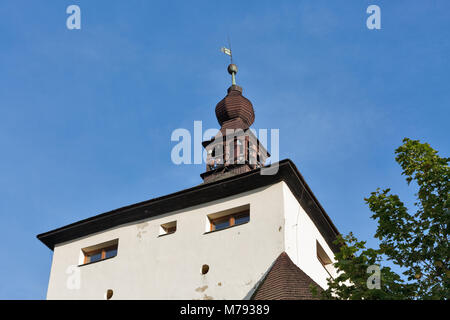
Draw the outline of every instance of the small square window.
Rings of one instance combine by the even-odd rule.
[[[332,277],[333,266],[332,261],[327,254],[323,248],[316,239],[316,245],[317,257],[320,262],[330,276]]]
[[[118,249],[118,239],[110,241],[100,244],[82,249],[82,252],[84,256],[83,264],[87,264],[95,262],[114,257],[117,255]]]
[[[226,215],[220,214],[213,214],[208,216],[210,223],[210,231],[216,231],[224,229],[230,227],[246,223],[250,221],[250,212],[248,206],[243,206],[245,207],[235,210],[231,210],[232,212],[235,211],[235,212],[230,214],[224,213]]]
[[[177,221],[171,221],[173,222],[166,223],[161,225],[160,228],[160,236],[170,234],[175,233],[177,229]]]

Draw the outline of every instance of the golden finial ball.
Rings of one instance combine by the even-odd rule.
[[[228,66],[228,70],[229,74],[233,74],[234,73],[236,74],[238,72],[238,68],[235,64],[231,64]]]

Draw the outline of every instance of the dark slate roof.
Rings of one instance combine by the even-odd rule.
[[[262,187],[271,185],[281,181],[285,182],[316,226],[333,251],[339,250],[333,243],[339,233],[337,229],[310,189],[292,161],[287,159],[279,162],[279,171],[273,175],[261,175],[259,169],[233,176],[225,179],[203,184],[171,194],[134,204],[91,217],[45,233],[40,234],[36,237],[52,250],[56,244],[72,240],[128,223],[137,221],[202,204],[235,195]]]
[[[318,299],[311,294],[310,285],[316,286],[319,292],[323,290],[320,286],[298,267],[292,261],[285,251],[279,255],[261,284],[258,287],[252,297],[253,300],[314,300]]]

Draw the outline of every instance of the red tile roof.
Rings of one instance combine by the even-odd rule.
[[[313,285],[317,287],[319,292],[323,289],[313,280],[297,266],[294,264],[286,252],[282,252],[276,260],[263,281],[256,290],[252,298],[254,300],[306,300],[317,299],[312,294],[310,290],[310,285]]]

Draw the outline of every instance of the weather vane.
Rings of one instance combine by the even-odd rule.
[[[223,47],[222,46],[221,51],[227,55],[229,55],[230,56],[231,64],[233,63],[232,54],[231,47],[230,49],[225,47]]]
[[[233,65],[233,60],[232,55],[231,44],[229,40],[228,43],[229,48],[223,47],[221,49],[222,52],[230,56],[230,60],[231,62],[229,66],[228,67],[228,71],[232,76],[232,85],[236,85],[236,74],[238,70],[237,66],[234,63]]]

